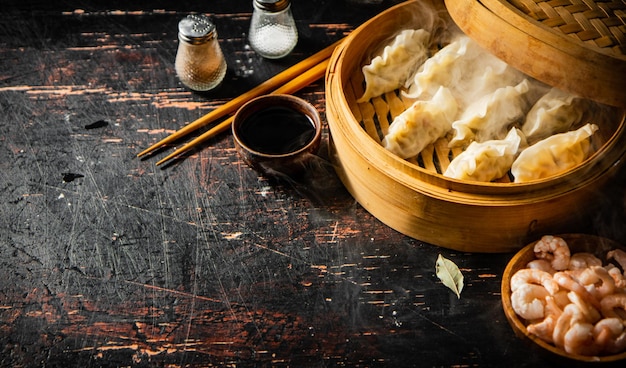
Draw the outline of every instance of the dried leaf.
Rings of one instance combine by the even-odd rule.
[[[459,298],[464,285],[464,278],[461,272],[456,264],[450,260],[445,258],[439,253],[436,263],[436,274],[439,279],[443,282],[443,284],[453,291],[457,296]]]

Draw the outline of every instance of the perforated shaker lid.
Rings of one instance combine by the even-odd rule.
[[[207,16],[199,14],[195,14],[187,16],[180,21],[178,25],[179,35],[180,38],[188,42],[195,43],[202,43],[212,39],[215,35],[215,31],[216,27]]]
[[[260,9],[272,12],[276,12],[281,11],[287,8],[291,4],[290,0],[254,0],[254,4]]]

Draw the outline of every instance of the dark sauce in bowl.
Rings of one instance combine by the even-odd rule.
[[[244,104],[235,114],[232,125],[233,137],[236,149],[244,162],[254,169],[261,173],[269,176],[293,178],[306,172],[309,164],[315,155],[320,145],[322,129],[320,117],[314,106],[299,97],[283,94],[271,94],[258,97]]]
[[[243,121],[239,128],[239,137],[243,143],[250,149],[263,154],[280,155],[298,151],[306,146],[314,138],[316,131],[314,124],[309,117],[301,112],[285,106],[272,106],[253,113]]]

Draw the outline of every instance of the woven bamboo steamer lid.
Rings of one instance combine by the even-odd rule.
[[[626,108],[626,1],[622,0],[480,0],[444,0],[452,20],[470,37],[510,65],[545,83],[598,102]]]
[[[415,17],[427,8],[436,10],[439,16],[451,22],[442,0],[414,0],[396,5],[368,21],[353,32],[332,55],[326,75],[326,116],[330,132],[330,154],[338,175],[349,192],[370,213],[393,229],[416,239],[440,246],[461,251],[490,253],[515,251],[543,234],[571,232],[584,227],[601,203],[598,199],[608,185],[613,184],[626,160],[624,109],[612,108],[613,114],[603,121],[595,121],[604,128],[598,131],[596,153],[582,164],[566,173],[529,183],[494,182],[488,183],[470,182],[445,178],[435,166],[444,170],[452,153],[445,150],[447,142],[439,142],[420,155],[422,163],[402,159],[383,148],[380,140],[392,119],[409,106],[398,93],[388,93],[365,103],[356,103],[364,89],[362,66],[368,63],[372,51],[403,29],[420,27]]]

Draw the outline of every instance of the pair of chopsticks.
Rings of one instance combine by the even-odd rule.
[[[158,149],[181,138],[190,133],[218,119],[234,112],[250,100],[267,93],[276,94],[292,94],[324,76],[330,57],[334,50],[343,40],[340,40],[269,79],[256,87],[233,99],[189,124],[141,152],[136,157],[142,157],[153,153]],[[233,115],[187,143],[156,163],[157,166],[177,157],[226,130],[231,126],[234,116]]]

